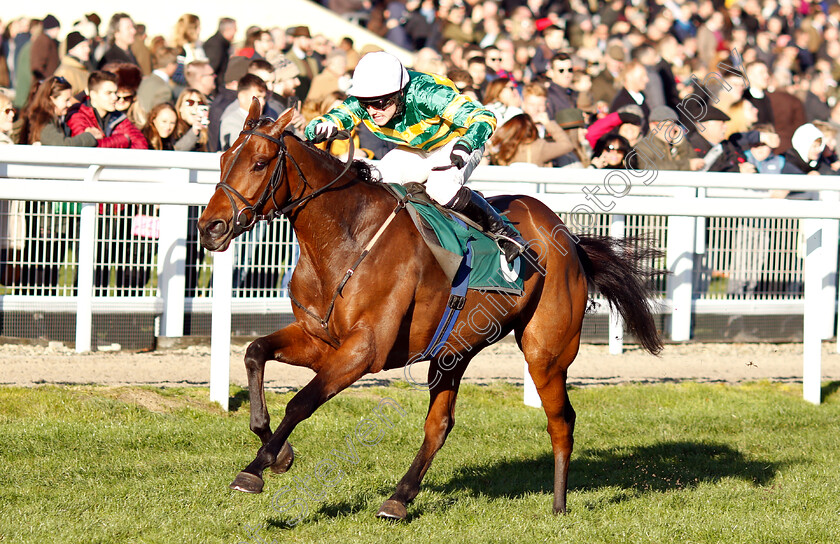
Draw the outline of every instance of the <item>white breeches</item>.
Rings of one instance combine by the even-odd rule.
[[[398,183],[402,184],[411,182],[424,183],[428,195],[441,205],[445,205],[453,199],[459,189],[467,180],[481,160],[483,153],[483,148],[473,151],[467,164],[461,169],[451,168],[440,171],[431,171],[435,167],[451,165],[450,155],[457,138],[444,146],[430,152],[404,147],[400,147],[389,152],[381,159],[377,167],[381,175],[381,181],[388,183]]]

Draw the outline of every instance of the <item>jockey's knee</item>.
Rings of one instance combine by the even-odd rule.
[[[456,195],[463,183],[463,175],[455,168],[449,170],[432,172],[426,182],[426,191],[430,198],[442,205],[447,205]]]

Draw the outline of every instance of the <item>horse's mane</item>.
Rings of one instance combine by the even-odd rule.
[[[354,160],[349,173],[351,174],[356,181],[370,185],[378,186],[382,184],[376,180],[369,164],[360,160]],[[332,162],[334,166],[343,169],[344,163],[339,159],[327,151],[318,148],[310,142],[302,139],[296,135],[292,130],[284,130],[287,136],[291,136],[303,145],[309,148],[325,162]],[[246,121],[246,130],[254,130],[265,126],[277,121],[269,116],[262,116],[259,118]]]

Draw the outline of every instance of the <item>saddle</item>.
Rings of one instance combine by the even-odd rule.
[[[497,241],[498,237],[484,230],[477,224],[461,214],[442,206],[429,197],[421,183],[410,183],[404,184],[382,184],[400,201],[406,203],[406,209],[422,237],[451,283],[464,263],[465,256],[470,252],[469,288],[503,292],[518,295],[522,294],[523,283],[516,266],[513,271],[508,267]]]

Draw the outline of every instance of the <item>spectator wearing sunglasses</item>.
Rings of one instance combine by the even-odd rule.
[[[178,114],[178,121],[175,131],[176,144],[175,149],[181,151],[195,151],[204,152],[208,151],[209,135],[208,131],[209,119],[209,109],[207,97],[197,89],[187,88],[179,96],[176,102],[175,107]]]
[[[460,93],[451,81],[442,77],[407,70],[397,57],[385,52],[374,52],[364,56],[355,69],[348,99],[326,114],[311,121],[305,131],[306,137],[313,142],[330,141],[339,130],[351,130],[362,123],[380,139],[396,143],[401,146],[386,154],[377,166],[383,181],[401,183],[412,182],[425,183],[426,192],[436,202],[463,213],[501,239],[500,244],[510,262],[524,249],[525,243],[501,218],[496,210],[479,195],[463,185],[482,158],[484,147],[496,127],[496,119],[492,112]]]
[[[631,148],[626,138],[616,133],[609,133],[597,141],[593,150],[590,166],[594,168],[605,169],[626,169],[625,159],[630,151]]]
[[[139,67],[135,65],[127,63],[113,63],[105,66],[105,70],[117,75],[117,100],[115,106],[115,111],[124,113],[135,126],[139,128],[145,125],[147,114],[138,104],[137,99],[137,94],[139,86],[142,80],[142,73]]]
[[[561,110],[578,107],[578,93],[572,88],[574,76],[572,58],[567,53],[561,52],[555,55],[550,61],[546,74],[548,78],[548,85],[547,89],[548,95],[547,111],[549,116],[553,118]]]
[[[81,134],[91,127],[99,129],[104,136],[97,140],[97,147],[118,148],[147,149],[148,145],[142,133],[128,118],[125,114],[116,110],[117,96],[117,76],[110,72],[98,71],[91,74],[88,81],[87,99],[71,113],[67,121],[72,137]]]

